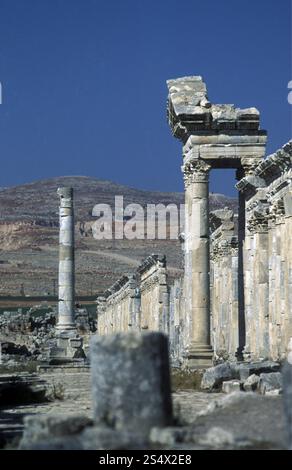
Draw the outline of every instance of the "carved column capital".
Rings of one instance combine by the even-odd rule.
[[[252,234],[259,233],[267,232],[268,230],[268,217],[266,216],[261,215],[257,214],[258,215],[254,214],[251,218],[247,220],[247,227],[248,231]]]
[[[57,193],[60,199],[60,207],[65,208],[73,208],[73,188],[69,187],[60,187],[57,189]]]
[[[253,157],[244,157],[242,158],[241,159],[241,163],[244,174],[244,176],[250,175],[254,173],[254,171],[258,166],[261,163],[262,159],[258,159]]]
[[[248,230],[251,234],[267,232],[268,231],[269,215],[269,205],[266,200],[262,201],[256,201],[247,207],[246,214],[247,212],[247,220],[246,225]]]
[[[209,172],[212,166],[204,160],[200,159],[193,159],[193,160],[186,162],[182,167],[184,178],[185,185],[187,186],[192,183],[197,182],[209,182]]]
[[[284,203],[282,199],[273,202],[270,207],[269,214],[270,225],[272,226],[278,223],[279,223],[283,222],[285,214],[285,210]]]
[[[211,245],[211,251],[210,255],[212,261],[217,261],[221,260],[225,257],[233,256],[238,254],[238,240],[236,236],[226,237],[226,238],[223,236],[218,239],[213,241]]]

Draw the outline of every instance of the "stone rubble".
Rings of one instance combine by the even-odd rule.
[[[234,363],[226,362],[210,368],[206,370],[202,378],[201,387],[202,390],[213,391],[221,390],[229,394],[234,385],[234,391],[243,389],[246,391],[258,391],[262,394],[268,393],[277,390],[282,391],[282,374],[280,371],[280,364],[269,361],[262,361],[264,362],[246,363]]]
[[[27,313],[19,313],[11,314],[10,312],[0,314],[0,323],[1,365],[8,367],[14,367],[19,363],[41,361],[48,360],[50,355],[56,346],[56,337],[55,328],[57,316],[56,311],[44,313],[40,316],[36,316],[38,309],[31,308]],[[87,344],[91,335],[96,332],[96,322],[83,307],[83,309],[76,308],[76,326],[77,334],[84,339],[84,343]],[[77,350],[78,346],[76,342]]]
[[[261,394],[268,394],[269,392],[276,391],[282,392],[283,381],[282,380],[282,373],[280,372],[274,372],[270,373],[261,373],[259,377],[260,378],[258,387]]]
[[[236,364],[235,367],[235,373],[237,373],[239,377],[238,378],[243,382],[247,380],[250,375],[254,374],[259,375],[262,373],[267,373],[278,372],[280,369],[280,363],[275,362],[271,361],[264,361],[260,362],[256,362],[242,363],[237,366]]]
[[[69,436],[77,434],[83,431],[85,427],[92,425],[92,420],[82,415],[63,416],[49,415],[44,415],[37,418],[36,420],[34,416],[28,416],[24,418],[25,432],[20,442],[19,447],[20,449],[24,449],[28,448],[35,443],[45,442],[49,439],[58,438],[65,436]]]
[[[259,384],[260,378],[258,375],[254,374],[252,374],[247,378],[243,384],[243,386],[244,390],[248,392],[257,390]]]
[[[233,372],[231,367],[229,363],[223,363],[213,367],[208,368],[203,376],[201,384],[201,389],[211,391],[220,389],[224,381],[229,380],[233,378]]]

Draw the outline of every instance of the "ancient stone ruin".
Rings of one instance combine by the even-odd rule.
[[[281,360],[286,357],[288,341],[292,334],[292,165],[292,140],[273,154],[265,157],[267,133],[260,129],[260,115],[256,108],[240,109],[232,105],[214,105],[208,100],[206,86],[199,75],[167,81],[169,92],[167,112],[168,119],[173,135],[183,142],[183,160],[182,169],[185,185],[185,229],[182,235],[184,255],[184,275],[170,283],[165,256],[152,255],[145,259],[135,273],[124,276],[97,299],[98,335],[122,331],[139,330],[158,330],[168,334],[172,361],[188,367],[211,366],[214,359]],[[239,207],[237,215],[228,209],[209,212],[209,172],[218,168],[236,168]]]
[[[206,87],[201,77],[195,76],[168,81],[168,121],[174,136],[183,142],[182,170],[185,184],[185,220],[180,239],[184,255],[184,274],[177,278],[168,270],[166,256],[162,254],[151,254],[131,273],[126,273],[97,298],[97,315],[96,326],[86,312],[75,305],[74,230],[73,188],[59,187],[60,208],[58,311],[49,311],[42,317],[31,316],[33,312],[1,315],[2,351],[8,371],[0,374],[0,447],[13,445],[21,449],[92,449],[273,449],[292,448],[291,406],[292,382],[292,140],[270,156],[265,156],[266,132],[260,129],[259,113],[255,108],[239,109],[231,105],[215,105],[208,100]],[[237,214],[228,208],[209,211],[209,173],[216,168],[236,168],[239,204]],[[22,373],[21,366],[30,359],[38,359],[38,371]],[[19,373],[9,373],[9,360],[23,355]]]

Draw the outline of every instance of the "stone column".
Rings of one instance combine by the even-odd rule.
[[[238,293],[238,343],[237,358],[242,361],[243,357],[243,352],[246,345],[246,328],[245,305],[246,300],[245,297],[245,280],[244,271],[246,267],[244,261],[245,239],[246,232],[245,227],[246,223],[245,218],[245,195],[239,191],[238,198],[238,283],[237,287]],[[237,170],[236,175],[237,180],[242,179],[244,175],[244,171],[241,167],[241,169]]]
[[[74,222],[73,199],[73,189],[68,187],[58,188],[57,192],[60,198],[59,219],[60,223],[59,242],[59,270],[58,293],[58,322],[56,328],[61,331],[75,330],[75,307],[74,303],[75,285],[74,260]]]
[[[259,156],[247,157],[243,156],[240,160],[240,166],[237,170],[236,175],[237,182],[236,187],[239,191],[238,224],[238,315],[238,332],[239,344],[237,354],[237,358],[240,360],[244,359],[249,361],[251,352],[251,344],[252,322],[254,319],[252,311],[253,307],[253,299],[252,294],[254,285],[252,265],[253,265],[253,253],[254,243],[253,234],[247,229],[246,210],[246,203],[249,199],[260,181],[247,181],[246,178],[252,176],[254,171],[263,159]]]
[[[185,303],[182,314],[182,321],[181,323],[182,327],[181,342],[184,343],[180,345],[182,354],[185,357],[186,349],[190,341],[191,321],[191,317],[190,313],[191,309],[192,301],[191,277],[192,273],[191,244],[191,234],[190,223],[192,210],[191,187],[191,172],[183,166],[182,168],[185,186],[185,200],[184,223],[183,252],[184,250],[184,283],[183,292],[184,290]]]
[[[210,343],[210,264],[209,241],[209,171],[211,167],[208,163],[201,159],[197,158],[185,163],[184,168],[185,177],[189,179],[190,186],[189,191],[189,197],[191,197],[191,212],[188,223],[189,234],[189,255],[191,258],[191,277],[189,277],[191,284],[191,326],[187,356],[187,362],[190,367],[200,365],[208,366],[212,365],[213,352]]]
[[[269,357],[269,244],[268,221],[268,205],[265,196],[265,189],[258,188],[256,193],[247,206],[246,219],[247,236],[252,239],[252,255],[250,260],[251,284],[249,287],[250,295],[250,317],[251,323],[249,327],[249,335],[250,357],[253,359],[264,359]]]

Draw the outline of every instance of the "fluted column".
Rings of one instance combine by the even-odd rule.
[[[209,238],[209,171],[211,167],[208,163],[198,157],[186,163],[183,168],[185,178],[188,182],[188,224],[186,224],[189,232],[185,235],[188,239],[188,269],[191,270],[191,276],[187,276],[187,281],[190,281],[191,301],[191,305],[188,306],[190,315],[190,325],[189,344],[187,354],[187,361],[189,366],[193,366],[202,365],[206,366],[211,365],[213,353],[210,343],[210,261]]]
[[[60,198],[59,219],[60,223],[59,242],[59,269],[58,292],[58,318],[57,329],[61,331],[75,330],[75,307],[74,303],[75,287],[74,238],[74,221],[73,198],[73,189],[69,187],[58,188],[57,192]]]

